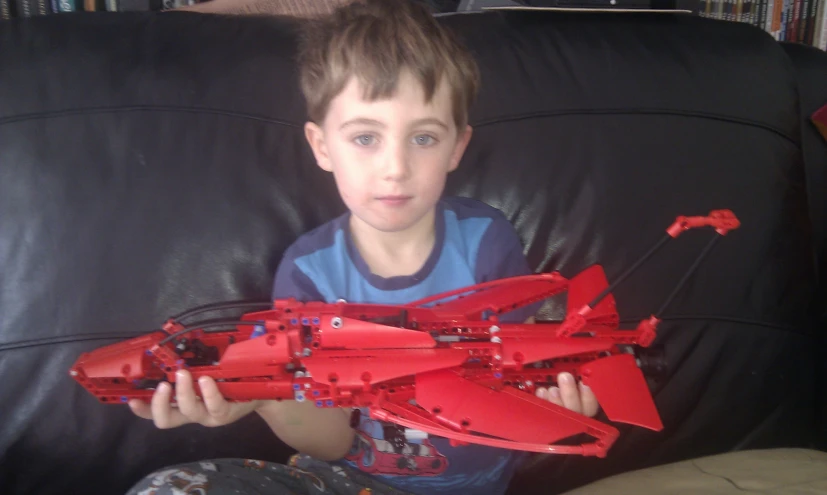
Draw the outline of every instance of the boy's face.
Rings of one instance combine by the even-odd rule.
[[[333,173],[339,191],[346,205],[354,214],[354,219],[382,232],[401,232],[431,220],[430,214],[443,191],[447,174],[457,167],[471,135],[470,125],[459,133],[454,122],[448,84],[442,83],[429,104],[425,102],[424,92],[419,83],[405,71],[400,78],[396,94],[390,99],[369,102],[362,99],[362,89],[354,78],[332,102],[321,128],[312,122],[306,125],[306,135],[320,168]]]

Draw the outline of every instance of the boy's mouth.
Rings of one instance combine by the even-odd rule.
[[[412,198],[411,196],[399,195],[388,195],[376,197],[379,201],[388,206],[399,206],[404,204]]]

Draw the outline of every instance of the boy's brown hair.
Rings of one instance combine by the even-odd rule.
[[[461,133],[467,123],[467,112],[477,95],[479,84],[479,72],[474,58],[452,33],[438,22],[425,5],[409,0],[354,0],[329,15],[310,20],[299,41],[300,86],[306,100],[310,120],[318,124],[323,121],[331,101],[354,76],[365,89],[364,97],[368,102],[394,95],[400,73],[406,68],[422,84],[427,102],[431,100],[440,82],[444,79],[450,88],[454,121]]]

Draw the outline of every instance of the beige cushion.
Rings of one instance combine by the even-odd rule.
[[[679,495],[695,494],[720,495],[759,493],[767,495],[827,495],[827,452],[803,449],[768,449],[736,452],[706,457],[625,473],[604,479],[568,492],[564,495],[641,495],[645,494],[664,495]]]

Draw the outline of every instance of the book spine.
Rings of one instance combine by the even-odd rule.
[[[771,0],[760,0],[759,7],[756,13],[757,17],[756,21],[756,25],[761,29],[767,31],[766,26],[766,22],[767,16],[770,6]]]
[[[794,42],[798,41],[799,37],[800,30],[801,10],[803,0],[794,0],[792,22],[792,27],[791,32],[790,41]]]
[[[809,45],[813,44],[814,27],[815,16],[819,0],[806,0],[807,9],[806,9],[804,34],[802,42]]]
[[[781,35],[783,34],[784,22],[786,17],[786,13],[787,0],[777,0],[780,5],[780,9],[778,12],[776,22],[776,33],[779,40],[781,40]]]
[[[22,18],[33,17],[34,13],[30,0],[16,0],[17,10],[17,15]]]

